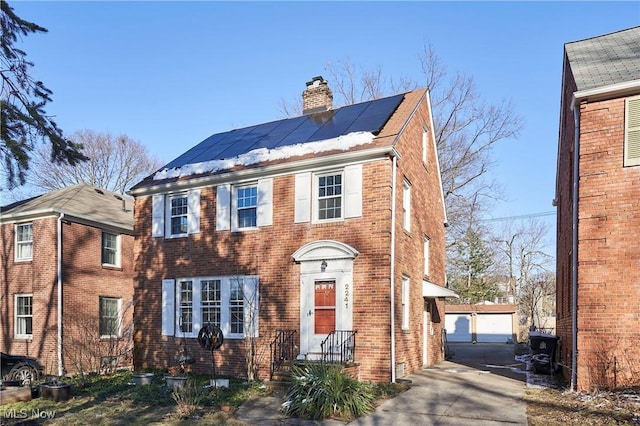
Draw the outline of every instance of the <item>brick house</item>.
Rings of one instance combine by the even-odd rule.
[[[215,354],[218,374],[246,377],[250,371],[244,355],[253,346],[256,361],[251,371],[259,378],[268,378],[280,359],[337,359],[357,366],[355,375],[365,381],[388,382],[443,359],[442,331],[444,319],[444,297],[456,295],[445,287],[445,212],[428,90],[423,89],[333,110],[331,89],[322,77],[313,78],[303,93],[304,115],[212,135],[130,190],[135,197],[136,260],[135,309],[136,327],[134,357],[135,368],[172,366],[176,354],[187,352],[196,359],[195,370],[211,372],[212,354],[198,345],[197,335],[205,323],[221,327],[225,342]]]
[[[640,353],[637,348],[640,337],[640,44],[640,27],[565,44],[555,204],[557,208],[557,332],[562,340],[561,359],[566,377],[570,377],[572,387],[580,391],[604,387],[617,387],[640,383]]]
[[[2,207],[0,211],[1,241],[0,286],[0,351],[31,356],[39,359],[48,374],[60,375],[77,372],[82,368],[85,372],[101,368],[100,362],[113,362],[112,356],[118,356],[119,365],[131,363],[131,342],[133,286],[133,199],[85,184],[79,184]]]

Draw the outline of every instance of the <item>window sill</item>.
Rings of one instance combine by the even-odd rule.
[[[33,262],[33,258],[29,258],[31,259],[14,259],[14,263],[19,264],[26,264],[31,263]]]
[[[102,269],[116,271],[123,271],[123,268],[120,266],[113,265],[107,264],[102,264]]]
[[[13,337],[15,338],[13,339],[18,340],[31,342],[33,339],[33,335],[18,335]]]

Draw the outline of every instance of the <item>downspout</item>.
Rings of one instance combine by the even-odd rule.
[[[62,344],[62,281],[62,235],[62,222],[64,218],[64,213],[60,213],[57,224],[57,351],[58,373],[58,377],[63,375]]]
[[[579,148],[580,126],[579,105],[576,105],[577,99],[574,98],[572,105],[574,116],[574,142],[573,175],[573,189],[572,206],[573,210],[572,227],[572,303],[572,339],[571,382],[570,386],[572,390],[576,390],[577,372],[577,290],[578,284],[577,280],[578,268],[578,215],[579,163]]]
[[[396,383],[396,373],[395,366],[396,362],[395,343],[395,237],[396,215],[396,182],[397,160],[397,156],[393,154],[392,161],[392,187],[391,220],[391,242],[390,259],[391,263],[390,268],[390,317],[391,331],[390,335],[391,343],[391,383]]]

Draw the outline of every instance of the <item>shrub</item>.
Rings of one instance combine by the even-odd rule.
[[[181,416],[189,417],[195,414],[198,410],[202,402],[209,393],[200,386],[198,386],[194,379],[189,379],[184,386],[173,388],[172,397],[178,406],[177,411]]]
[[[331,417],[346,419],[352,419],[360,417],[372,411],[375,397],[375,391],[372,385],[360,382],[343,373],[340,366],[321,364],[308,364],[302,367],[292,366],[293,383],[287,394],[286,401],[283,405],[282,410],[287,415],[318,420]]]

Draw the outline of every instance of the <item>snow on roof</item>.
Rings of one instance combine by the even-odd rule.
[[[261,148],[253,150],[231,158],[188,164],[181,167],[161,170],[154,175],[153,180],[159,180],[182,177],[231,169],[236,166],[247,166],[263,162],[279,160],[310,154],[316,154],[336,150],[341,150],[345,151],[353,147],[373,142],[375,136],[370,132],[353,132],[339,137],[323,140],[279,147],[274,149]]]

